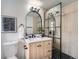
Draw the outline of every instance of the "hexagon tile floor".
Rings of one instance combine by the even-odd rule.
[[[57,49],[52,50],[54,51],[53,54],[53,59],[76,59],[72,57],[63,53],[60,54],[60,51]],[[61,58],[60,56],[61,54]]]

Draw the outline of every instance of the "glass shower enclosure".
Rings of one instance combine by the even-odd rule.
[[[45,15],[44,26],[45,33],[44,31],[45,36],[53,38],[52,39],[53,45],[52,49],[53,47],[52,55],[54,59],[61,59],[61,55],[62,45],[61,47],[62,43],[62,3],[57,4],[56,6],[52,8],[47,11],[46,11]]]

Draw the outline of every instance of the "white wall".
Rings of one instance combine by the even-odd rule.
[[[62,27],[62,34],[63,32],[62,37],[62,51],[67,54],[77,59],[78,59],[78,26],[77,28],[78,24],[78,16],[77,12],[78,14],[77,7],[78,9],[77,5],[78,3],[76,2],[78,1],[74,2],[68,5],[63,7],[63,14]]]
[[[27,12],[26,6],[27,2],[23,0],[2,0],[1,3],[2,4],[1,7],[1,15],[3,15],[12,16],[17,18],[17,32],[15,33],[1,33],[2,36],[1,37],[2,46],[1,44],[2,47],[1,49],[2,49],[1,55],[2,53],[1,57],[2,55],[2,59],[4,59],[4,54],[3,47],[3,43],[7,41],[18,40],[18,28],[19,24],[23,23],[24,25],[25,21],[24,23],[25,19],[25,14],[26,16]],[[18,58],[23,59],[24,58],[24,54],[23,45],[19,43],[19,47],[18,50],[19,48],[18,53]],[[43,10],[44,9],[40,10],[40,13],[43,19]]]

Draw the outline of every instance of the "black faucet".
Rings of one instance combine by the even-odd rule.
[[[32,38],[36,37],[34,36],[36,35],[32,34]]]

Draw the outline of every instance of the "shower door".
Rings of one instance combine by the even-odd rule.
[[[59,3],[59,4],[49,10],[45,13],[45,18],[46,16],[44,23],[45,32],[45,36],[53,38],[52,39],[53,45],[52,49],[53,47],[52,55],[53,57],[52,58],[56,59],[60,59],[61,57],[61,40],[62,36],[61,38],[62,34],[61,35],[62,30],[61,32],[62,26],[61,27],[62,23],[62,12],[60,11],[62,11],[61,7],[61,3]]]

